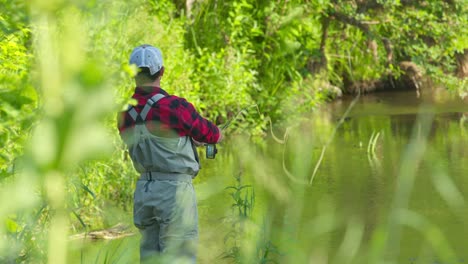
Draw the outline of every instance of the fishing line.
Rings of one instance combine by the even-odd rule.
[[[329,139],[322,149],[322,151],[318,161],[315,167],[312,175],[309,182],[309,185],[311,185],[314,179],[319,167],[320,166],[324,156],[326,150],[328,146],[332,141],[339,127],[343,124],[345,119],[348,115],[351,110],[357,102],[358,101],[360,96],[360,92],[358,92],[358,94],[353,100],[343,115],[334,129]]]
[[[249,108],[255,108],[260,118],[262,117],[262,115],[259,108],[257,104],[253,104],[243,108],[239,111],[238,111],[234,117],[230,119],[227,123],[222,126],[221,129],[223,131],[229,127],[234,120],[236,120],[241,113],[246,111]],[[279,139],[274,133],[273,130],[272,121],[270,117],[266,115],[265,119],[269,124],[271,134],[273,139],[277,142],[281,144],[284,144],[290,129],[291,128],[297,126],[297,125],[286,128],[286,131],[284,137],[283,135],[283,140]]]
[[[300,180],[289,171],[286,166],[285,160],[285,155],[286,151],[287,143],[291,129],[299,125],[295,125],[287,127],[282,139],[280,139],[274,134],[273,130],[272,121],[269,116],[264,117],[269,124],[272,137],[277,143],[284,145],[283,150],[282,160],[282,164],[283,170],[288,178],[296,183],[310,185],[312,185],[314,179],[323,160],[326,150],[331,143],[339,128],[344,122],[346,118],[359,99],[361,94],[360,88],[358,93],[348,107],[343,115],[338,122],[329,138],[323,147],[319,158],[315,166],[312,174],[309,181]],[[237,112],[237,114],[221,127],[222,132],[231,125],[233,121],[237,119],[241,113],[245,112],[249,108],[255,108],[260,117],[263,117],[257,104],[253,104],[243,108]]]
[[[357,102],[359,100],[361,93],[361,89],[358,89],[358,93],[351,103],[350,104],[345,112],[339,121],[332,133],[329,139],[322,149],[322,151],[318,161],[315,167],[312,175],[309,182],[309,185],[312,185],[314,179],[319,167],[320,167],[322,161],[326,150],[328,146],[332,141],[339,127],[343,124],[345,119],[348,115],[351,110]],[[351,77],[354,81],[354,77],[352,69],[351,58],[348,50],[348,62],[350,70]]]
[[[350,104],[345,112],[334,129],[327,142],[322,148],[322,150],[313,172],[310,178],[309,183],[298,179],[287,170],[285,163],[285,155],[286,143],[283,149],[283,169],[286,174],[289,178],[297,183],[312,185],[313,181],[322,162],[325,153],[327,148],[331,143],[333,139],[336,134],[338,129],[344,122],[349,113],[359,99],[361,94],[361,89],[358,89],[358,93]],[[353,80],[354,78],[352,68],[351,59],[350,61],[349,50],[348,53],[348,60],[351,76]],[[287,134],[289,131],[288,129],[285,134],[285,144],[287,140]]]
[[[233,121],[238,118],[239,115],[247,109],[253,107],[257,107],[255,108],[259,109],[257,104],[252,104],[254,105],[250,105],[241,109],[241,110],[237,112],[235,116],[229,120],[228,121],[228,122],[221,127],[221,130],[224,131],[232,122]],[[258,111],[260,115],[260,111],[258,109]]]

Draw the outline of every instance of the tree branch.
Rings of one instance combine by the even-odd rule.
[[[387,64],[391,64],[393,57],[393,51],[391,43],[389,39],[380,36],[375,34],[371,29],[369,26],[371,23],[365,21],[361,21],[345,14],[340,12],[335,11],[331,11],[330,14],[330,18],[334,19],[345,24],[351,25],[361,30],[368,38],[373,39],[377,39],[381,41],[386,51],[387,55]]]

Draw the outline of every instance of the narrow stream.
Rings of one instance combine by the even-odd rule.
[[[227,187],[236,185],[235,177],[241,175],[243,184],[253,186],[255,200],[251,215],[253,229],[257,232],[256,244],[251,245],[255,250],[270,242],[276,250],[269,255],[279,263],[369,263],[382,259],[404,264],[447,263],[468,263],[468,102],[438,94],[425,99],[417,98],[414,92],[363,94],[331,138],[333,131],[354,98],[350,96],[328,104],[291,129],[286,145],[270,137],[264,143],[252,144],[244,134],[220,146],[220,152],[215,160],[203,160],[204,168],[195,182],[199,201],[200,229],[199,263],[233,263],[228,259],[220,258],[234,243],[229,237],[233,228],[229,218],[233,213],[233,200]],[[108,247],[116,263],[131,263],[138,255],[138,235],[118,241],[93,243],[74,263],[85,263],[102,258],[103,251],[96,248]],[[283,139],[279,132],[275,137]]]

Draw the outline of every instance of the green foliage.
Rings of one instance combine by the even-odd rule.
[[[349,82],[382,80],[388,75],[399,76],[398,62],[413,61],[432,79],[455,91],[467,91],[466,79],[459,79],[453,76],[456,66],[455,55],[466,52],[468,45],[468,6],[462,1],[373,1],[323,0],[309,1],[295,0],[282,2],[243,0],[218,0],[194,1],[190,8],[185,7],[186,1],[155,0],[141,1],[98,1],[94,0],[66,1],[1,1],[0,23],[0,194],[4,201],[15,200],[14,205],[0,207],[0,262],[48,262],[48,250],[55,250],[59,261],[65,262],[66,243],[62,245],[59,241],[65,240],[68,231],[80,232],[112,225],[120,221],[132,221],[124,213],[129,214],[134,182],[136,176],[116,130],[115,114],[127,104],[133,91],[133,68],[128,65],[128,55],[135,46],[146,43],[162,48],[166,70],[162,85],[168,92],[187,98],[207,117],[219,123],[225,123],[241,112],[226,134],[245,133],[251,136],[264,136],[271,123],[289,122],[298,114],[312,111],[322,102],[335,95],[330,87],[344,90]],[[238,182],[232,195],[239,213],[252,218],[253,193],[244,194],[249,188]],[[259,259],[265,262],[275,250],[269,239],[250,238],[258,245]],[[385,44],[387,40],[391,45],[392,60]],[[232,247],[240,254],[249,255],[241,248]],[[350,225],[352,230],[359,230],[359,223]],[[376,157],[374,140],[372,158]],[[448,200],[458,199],[446,195]],[[418,217],[412,219],[422,223]]]
[[[393,68],[384,69],[385,62],[384,56],[387,51],[383,49],[384,45],[383,41],[391,42],[392,54],[392,63],[396,64],[402,61],[413,61],[430,77],[437,81],[442,82],[448,88],[455,90],[462,90],[467,88],[460,81],[456,81],[453,75],[457,65],[455,57],[455,53],[463,53],[468,46],[467,31],[468,16],[466,4],[461,1],[400,1],[375,1],[363,2],[356,6],[350,1],[342,1],[345,5],[341,8],[348,16],[357,20],[352,22],[341,20],[340,22],[354,27],[365,33],[367,38],[379,41],[379,63],[376,69],[370,60],[364,60],[360,58],[356,61],[361,62],[362,67],[366,67],[369,73],[375,72],[370,77],[374,79]],[[363,72],[354,75],[360,79],[367,79]],[[361,52],[366,52],[365,47],[360,47]],[[348,40],[354,41],[359,38],[353,37]],[[354,60],[356,53],[350,52]]]
[[[207,1],[194,7],[194,19],[188,24],[187,45],[197,56],[196,65],[201,65],[196,78],[204,82],[202,86],[213,86],[207,94],[213,94],[213,100],[217,97],[227,99],[219,114],[224,118],[231,111],[247,106],[253,102],[257,104],[261,112],[266,113],[275,120],[279,119],[281,112],[281,103],[287,101],[292,93],[290,86],[301,80],[301,70],[305,68],[307,54],[312,48],[318,32],[304,16],[304,9],[298,2],[292,2],[291,5],[281,6],[265,1]],[[219,94],[218,83],[227,90],[225,94]],[[220,59],[218,64],[210,64],[214,57]],[[217,71],[206,65],[212,65],[225,70]],[[234,95],[231,102],[231,95]]]
[[[1,0],[0,3],[2,7],[2,13],[0,16],[0,28],[2,33],[2,39],[7,35],[13,34],[19,31],[24,31],[27,26],[29,22],[28,10],[27,9],[26,1],[20,0],[15,1]]]
[[[429,1],[419,4],[412,4],[405,6],[402,13],[397,6],[387,17],[394,23],[390,36],[396,46],[401,47],[397,50],[397,60],[410,60],[415,62],[426,70],[429,76],[433,76],[438,81],[446,84],[449,89],[466,89],[466,87],[460,86],[461,82],[454,82],[455,78],[449,76],[455,72],[456,62],[454,58],[456,53],[463,53],[468,46],[468,30],[466,26],[468,23],[468,9],[464,1],[454,1],[450,3],[443,1]]]
[[[31,53],[28,49],[28,44],[30,37],[30,30],[24,25],[26,13],[22,4],[19,1],[16,5],[11,3],[5,5],[5,18],[2,13],[0,20],[2,27],[2,33],[0,37],[0,116],[0,143],[3,147],[0,151],[0,179],[10,176],[14,173],[14,162],[18,155],[22,152],[24,141],[35,118],[34,108],[36,107],[37,96],[30,82]],[[21,12],[15,13],[16,7]]]

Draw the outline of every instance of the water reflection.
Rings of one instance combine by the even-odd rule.
[[[417,263],[432,263],[441,254],[452,260],[450,253],[436,247],[439,242],[442,248],[448,246],[454,250],[457,256],[466,258],[466,249],[468,245],[468,216],[465,203],[468,193],[468,124],[462,120],[468,109],[466,102],[441,96],[416,98],[413,92],[379,93],[362,96],[338,131],[332,142],[328,147],[312,186],[303,186],[288,180],[281,165],[284,161],[288,170],[296,177],[307,181],[313,171],[323,145],[327,142],[333,128],[346,110],[353,97],[349,97],[324,106],[322,110],[313,114],[304,124],[292,131],[286,147],[270,141],[257,149],[227,147],[233,155],[250,156],[249,160],[230,165],[233,170],[240,166],[247,171],[249,166],[257,167],[256,173],[246,173],[246,180],[254,183],[257,195],[255,211],[258,219],[269,219],[271,223],[267,238],[276,244],[285,255],[278,258],[279,263],[306,263],[316,253],[325,254],[331,263],[342,263],[349,254],[349,263],[372,263],[372,259],[386,259],[403,263],[412,258],[417,259]],[[405,215],[421,222],[420,226],[398,225],[400,232],[398,244],[382,249],[378,248],[379,243],[385,244],[390,218],[398,190],[397,184],[402,175],[403,157],[409,146],[419,147],[412,139],[419,138],[427,143],[420,160],[415,165],[414,184],[411,188],[407,208],[412,214]],[[259,171],[266,171],[272,182],[280,182],[290,190],[290,199],[278,201],[273,191],[268,188],[268,183],[258,178]],[[200,203],[209,208],[227,208],[223,204],[208,198]],[[203,239],[205,244],[222,237],[222,233]],[[435,232],[446,239],[445,244],[432,236],[430,232]],[[205,221],[215,218],[210,210],[204,214]],[[367,262],[351,261],[353,254]],[[432,120],[426,132],[423,120]],[[410,165],[414,157],[408,155]]]

